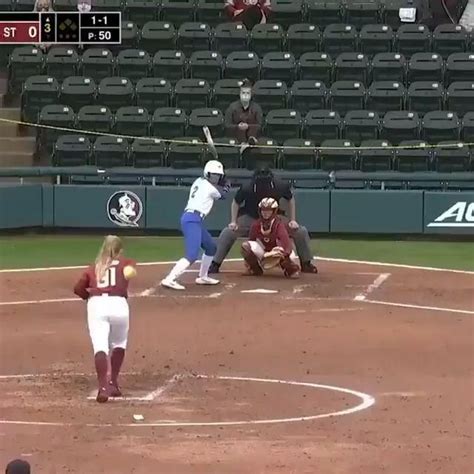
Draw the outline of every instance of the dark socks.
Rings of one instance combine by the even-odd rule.
[[[111,358],[111,381],[114,385],[118,385],[118,377],[124,359],[125,353],[125,349],[121,348],[116,348],[112,351]]]
[[[95,354],[95,366],[98,378],[99,388],[103,388],[107,387],[107,383],[108,361],[107,356],[105,352],[102,351]]]

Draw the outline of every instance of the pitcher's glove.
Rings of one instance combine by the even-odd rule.
[[[282,247],[274,247],[271,251],[265,252],[263,257],[262,264],[263,269],[267,270],[276,267],[280,262],[286,255]]]

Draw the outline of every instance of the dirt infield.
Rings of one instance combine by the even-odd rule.
[[[474,274],[442,272],[322,261],[319,275],[305,275],[298,280],[286,280],[278,275],[259,278],[241,276],[241,263],[226,264],[220,286],[206,289],[192,284],[195,274],[187,274],[188,291],[180,293],[151,289],[168,268],[162,265],[142,267],[133,286],[131,334],[123,379],[124,398],[101,406],[92,401],[95,385],[83,302],[72,300],[71,288],[80,269],[0,273],[0,393],[0,469],[13,457],[23,456],[33,464],[35,473],[154,473],[207,473],[416,474],[421,473],[466,474],[474,471],[473,447],[474,307]]]

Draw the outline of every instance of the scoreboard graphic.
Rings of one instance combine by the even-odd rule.
[[[121,12],[89,12],[85,13],[75,12],[0,12],[0,44],[36,44],[43,43],[74,44],[121,44]]]

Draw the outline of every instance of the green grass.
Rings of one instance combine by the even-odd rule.
[[[339,239],[319,239],[311,242],[315,254],[319,256],[375,261],[467,270],[474,270],[474,242],[452,242],[367,240]],[[38,236],[16,236],[0,237],[0,268],[20,268],[77,265],[89,263],[94,259],[101,242],[101,236]],[[150,261],[173,260],[179,258],[183,252],[182,238],[173,237],[125,237],[124,239],[128,255],[140,261]],[[238,256],[238,245],[232,251],[231,256]]]

